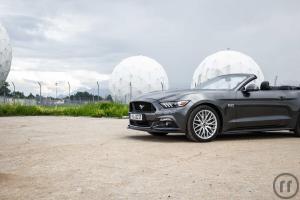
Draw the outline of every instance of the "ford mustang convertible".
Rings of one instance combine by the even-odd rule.
[[[217,135],[226,132],[255,131],[289,130],[294,132],[296,136],[300,136],[300,87],[290,86],[270,86],[269,82],[265,81],[258,87],[255,83],[257,77],[252,74],[230,74],[216,77],[202,83],[194,89],[189,90],[185,90],[154,92],[141,96],[129,103],[129,123],[128,128],[138,130],[145,131],[155,136],[161,136],[173,132],[178,132],[185,133],[187,137],[191,140],[199,142],[205,142],[213,140]]]

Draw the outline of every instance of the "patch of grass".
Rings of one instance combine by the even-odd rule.
[[[76,105],[71,105],[49,106],[31,106],[16,104],[0,104],[0,116],[37,116],[41,115],[66,116],[79,116],[102,117],[117,117],[119,118],[128,114],[128,106],[123,104],[109,103],[92,103],[94,104]]]

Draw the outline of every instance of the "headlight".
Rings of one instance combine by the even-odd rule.
[[[189,100],[184,100],[180,101],[175,101],[165,102],[161,102],[160,105],[164,108],[172,108],[183,107],[189,103]]]

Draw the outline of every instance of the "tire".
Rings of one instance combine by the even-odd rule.
[[[168,134],[169,133],[161,132],[147,132],[150,134],[154,136],[164,136]]]
[[[298,120],[296,127],[294,131],[296,137],[300,137],[300,117],[299,115]]]
[[[218,114],[214,109],[209,106],[204,105],[202,106],[196,107],[191,113],[189,118],[188,120],[186,137],[189,139],[196,142],[207,142],[211,141],[217,136],[220,131],[221,123],[220,118]]]

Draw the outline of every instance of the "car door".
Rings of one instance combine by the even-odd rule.
[[[289,123],[291,119],[290,114],[290,110],[285,93],[280,90],[259,90],[249,92],[237,91],[236,95],[235,110],[236,116],[234,121],[234,125],[236,129],[252,129],[273,128],[286,127]]]

